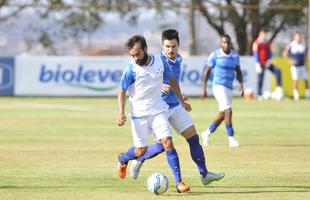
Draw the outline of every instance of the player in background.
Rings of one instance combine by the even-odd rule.
[[[310,91],[308,81],[308,73],[305,64],[307,52],[307,48],[305,42],[304,42],[301,34],[299,33],[295,33],[293,39],[287,46],[283,53],[283,55],[287,60],[288,58],[291,64],[292,64],[291,69],[291,74],[293,81],[293,94],[294,100],[299,100],[298,84],[298,80],[303,80],[305,84],[306,90],[306,97],[310,99]]]
[[[267,39],[267,33],[264,29],[259,32],[258,38],[253,42],[252,48],[253,56],[255,60],[256,64],[255,65],[256,72],[258,75],[258,98],[262,100],[262,90],[265,71],[267,69],[271,71],[274,75],[276,79],[277,85],[277,87],[275,91],[275,94],[277,94],[279,99],[283,98],[284,94],[282,87],[282,84],[281,73],[280,69],[273,64],[272,63],[272,59],[271,44],[271,40]]]
[[[125,108],[127,89],[129,94],[129,102],[131,119],[132,135],[134,143],[134,146],[130,147],[126,153],[122,153],[119,155],[118,172],[119,177],[123,180],[126,176],[126,171],[129,160],[137,159],[145,154],[148,148],[148,136],[154,131],[155,138],[161,142],[165,150],[168,163],[174,175],[176,183],[177,192],[185,192],[190,190],[190,187],[185,184],[182,180],[179,159],[176,149],[174,147],[172,139],[172,130],[167,118],[168,105],[161,98],[163,79],[168,80],[172,88],[179,99],[181,104],[186,110],[190,111],[191,107],[188,103],[184,102],[179,86],[175,78],[171,72],[168,66],[164,65],[160,57],[147,54],[147,45],[143,36],[135,35],[128,40],[126,44],[129,54],[133,59],[124,71],[120,84],[121,88],[118,95],[118,102],[119,112],[117,121],[119,126],[123,126],[126,121]]]
[[[202,184],[207,185],[214,181],[218,181],[224,177],[223,173],[218,174],[208,171],[206,167],[205,160],[203,149],[199,141],[199,137],[196,131],[193,120],[187,111],[181,106],[178,98],[175,92],[170,89],[171,86],[169,81],[166,77],[164,80],[162,98],[167,104],[169,107],[168,114],[168,118],[169,122],[177,133],[185,138],[189,145],[190,153],[193,161],[195,162],[199,172]],[[181,71],[182,57],[178,52],[179,46],[179,39],[178,32],[174,29],[169,29],[162,32],[162,44],[163,50],[160,55],[160,56],[164,63],[168,64],[168,65],[175,76],[178,83]],[[164,151],[163,145],[159,142],[154,142],[156,143],[150,145],[147,152],[142,156],[135,161],[132,162],[131,169],[131,174],[134,179],[137,179],[141,167],[146,159],[150,159],[156,156]]]
[[[221,123],[224,119],[229,142],[229,147],[238,147],[239,145],[238,141],[234,137],[234,131],[232,121],[232,101],[233,83],[235,76],[235,72],[237,75],[237,79],[239,82],[239,90],[242,97],[244,92],[243,85],[243,78],[242,73],[240,67],[239,55],[236,51],[232,49],[231,40],[230,35],[225,35],[221,37],[220,48],[211,53],[208,59],[207,68],[203,78],[202,85],[202,98],[207,97],[207,93],[206,88],[209,77],[212,70],[214,71],[213,75],[212,88],[214,96],[218,103],[219,107],[219,112],[214,121],[206,131],[202,132],[203,143],[206,147],[209,143],[211,133],[213,133]]]

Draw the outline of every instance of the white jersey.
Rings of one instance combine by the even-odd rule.
[[[121,89],[128,90],[129,97],[130,111],[132,117],[143,117],[157,114],[168,110],[168,105],[161,99],[162,91],[163,77],[170,79],[174,77],[170,70],[169,66],[163,63],[159,56],[151,56],[151,60],[149,66],[139,66],[133,61],[128,65],[123,74],[121,81]]]
[[[304,61],[305,61],[304,57],[305,58],[307,52],[307,48],[305,43],[303,42],[298,43],[295,41],[293,41],[289,43],[289,44],[286,48],[289,53],[290,57],[294,60],[295,64],[293,64],[297,67],[299,66],[303,66],[305,65]]]

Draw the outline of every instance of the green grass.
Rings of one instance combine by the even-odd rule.
[[[238,148],[233,149],[228,147],[225,130],[222,125],[211,138],[211,144],[208,148],[204,148],[207,159],[207,165],[210,170],[226,173],[226,177],[221,181],[206,187],[201,185],[197,170],[190,157],[187,142],[179,136],[174,137],[175,145],[179,153],[184,181],[191,186],[191,192],[186,194],[179,194],[175,191],[173,177],[163,154],[145,163],[137,180],[133,180],[129,177],[123,181],[117,177],[116,168],[118,153],[124,151],[132,145],[129,120],[124,128],[116,126],[117,104],[115,98],[7,98],[1,97],[0,102],[0,200],[21,199],[25,200],[32,199],[72,199],[76,200],[83,199],[132,200],[159,199],[179,200],[188,199],[210,199],[214,200],[233,199],[243,199],[247,200],[258,199],[279,199],[283,200],[300,199],[309,199],[310,193],[310,100],[303,100],[296,102],[285,100],[281,102],[273,101],[252,101],[246,102],[241,99],[234,99],[233,106],[234,115],[233,120],[237,138],[242,145]],[[198,99],[190,99],[193,109],[191,113],[196,123],[197,130],[200,132],[207,128],[217,112],[217,105],[213,98],[202,101]],[[161,172],[167,175],[170,181],[170,187],[166,193],[159,197],[148,192],[145,185],[147,176],[154,172]]]

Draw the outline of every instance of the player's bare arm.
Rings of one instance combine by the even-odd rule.
[[[127,119],[125,113],[126,96],[126,90],[120,90],[118,94],[118,109],[119,111],[117,120],[118,126],[123,126],[125,123]]]
[[[203,100],[206,96],[207,98],[207,92],[206,88],[207,86],[207,82],[209,78],[210,74],[212,70],[212,68],[208,66],[207,69],[204,74],[202,82],[202,98]]]
[[[182,93],[183,100],[188,103],[189,98],[186,94]]]
[[[243,77],[241,69],[239,65],[236,67],[237,79],[239,83],[239,91],[241,96],[245,95],[244,94],[243,81]]]
[[[177,79],[174,78],[170,79],[170,86],[171,88],[177,96],[180,101],[181,105],[185,108],[186,111],[191,111],[191,105],[185,102],[182,95],[179,85],[176,80]]]

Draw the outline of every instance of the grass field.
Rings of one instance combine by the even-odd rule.
[[[0,199],[6,200],[19,199],[26,200],[30,199],[43,200],[47,199],[102,200],[124,200],[167,199],[171,200],[196,199],[220,200],[227,199],[263,200],[276,199],[285,200],[310,198],[310,100],[303,100],[296,102],[285,100],[281,102],[273,101],[252,101],[246,102],[241,99],[235,99],[233,103],[236,137],[242,145],[238,148],[228,148],[224,126],[220,127],[211,139],[211,144],[208,148],[204,148],[207,159],[207,166],[212,171],[224,172],[226,176],[223,180],[206,187],[201,185],[197,170],[190,157],[187,142],[179,136],[174,137],[175,145],[179,153],[184,181],[191,186],[191,192],[184,194],[179,194],[175,191],[173,177],[163,154],[145,163],[138,180],[133,180],[129,177],[121,181],[116,174],[116,166],[118,153],[126,150],[132,143],[130,132],[130,123],[123,127],[116,126],[117,105],[115,98],[1,98],[0,100]],[[217,111],[217,105],[213,98],[203,102],[199,99],[190,99],[193,109],[192,114],[199,132],[203,131],[211,122]],[[147,191],[145,184],[148,175],[154,172],[161,172],[167,175],[171,183],[167,192],[161,196],[155,196]]]

